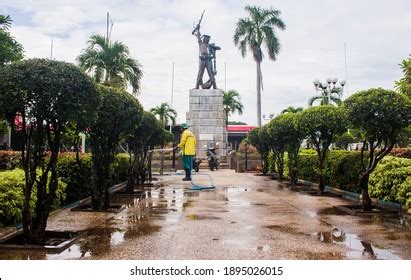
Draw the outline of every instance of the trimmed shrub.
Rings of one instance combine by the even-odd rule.
[[[22,222],[22,212],[24,196],[23,195],[23,191],[25,184],[24,172],[21,168],[9,171],[4,171],[0,172],[0,226],[6,226],[16,224]],[[56,198],[53,204],[53,209],[60,207],[65,198],[65,193],[66,183],[59,181],[56,193]],[[35,208],[36,194],[34,191],[31,196],[30,207]]]
[[[401,158],[390,156],[386,156],[379,164],[373,173],[370,175],[369,186],[370,195],[376,198],[398,203],[411,207],[411,159]],[[351,151],[331,150],[325,162],[325,180],[327,185],[352,192],[361,193],[358,184],[358,179],[361,174],[361,156],[359,151]],[[301,150],[299,154],[299,173],[301,179],[313,182],[316,181],[318,171],[316,167],[317,156],[315,150]],[[274,157],[269,155],[270,171],[274,173],[273,165]],[[288,175],[288,169],[286,168],[284,173]],[[289,159],[285,156],[285,163]]]
[[[130,158],[128,154],[124,153],[119,153],[121,154],[117,154],[112,165],[112,179],[114,184],[117,184],[122,182],[127,181],[128,170],[129,166],[129,160]]]
[[[411,148],[393,148],[390,153],[391,157],[392,156],[403,158],[411,159]]]
[[[18,167],[22,167],[21,160],[21,154],[20,152],[12,151],[2,151],[4,150],[0,151],[0,170],[10,170],[14,169]]]
[[[324,168],[324,174],[325,184],[337,188],[353,192],[358,192],[359,190],[357,183],[361,170],[361,157],[359,152],[352,151],[331,150],[333,151],[329,151],[328,156],[325,161]],[[317,156],[313,150],[305,150],[299,154],[299,166],[300,178],[309,181],[315,182],[319,171],[316,164],[317,162]]]
[[[411,159],[399,158],[387,156],[378,165],[373,173],[371,174],[369,182],[369,191],[371,196],[388,201],[395,202],[411,206]]]
[[[66,199],[64,203],[67,204],[79,200],[83,199],[91,195],[91,154],[80,155],[80,159],[77,163],[75,153],[64,153],[59,156],[58,166],[57,164],[58,175],[61,180],[67,184],[66,193]]]
[[[80,161],[76,162],[76,153],[65,153],[60,155],[57,168],[59,177],[63,182],[67,184],[66,193],[66,200],[63,202],[66,204],[89,197],[91,195],[92,187],[92,183],[91,179],[92,175],[92,167],[91,154],[89,153],[80,155]],[[111,168],[111,175],[113,183],[116,184],[123,182],[127,180],[128,164],[129,156],[126,154],[117,154]]]
[[[24,173],[22,169],[17,169],[12,171],[6,171],[0,172],[0,226],[6,226],[15,223],[21,222],[22,217],[23,197],[23,191],[25,184]],[[34,207],[34,203],[32,199],[31,203],[31,207]]]

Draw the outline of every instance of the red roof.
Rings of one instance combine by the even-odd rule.
[[[258,126],[242,125],[228,125],[227,130],[229,132],[247,132],[247,133],[253,129],[257,127]]]

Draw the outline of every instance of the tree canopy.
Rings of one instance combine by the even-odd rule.
[[[163,128],[168,125],[170,119],[172,125],[176,124],[177,113],[168,103],[164,102],[165,103],[162,103],[158,106],[151,109],[150,111],[153,115],[157,116]]]
[[[403,60],[400,65],[402,72],[403,72],[403,76],[400,80],[395,82],[395,87],[397,91],[401,93],[406,95],[407,97],[411,99],[411,54],[408,58]]]
[[[108,189],[111,185],[111,179],[110,166],[114,159],[114,156],[121,138],[126,136],[131,133],[138,126],[142,116],[143,110],[138,100],[123,90],[104,86],[98,87],[102,101],[100,106],[96,108],[97,114],[97,119],[90,128],[90,144],[92,153],[93,169],[93,209],[109,208],[109,194]]]
[[[226,115],[226,127],[229,123],[228,118],[232,113],[236,113],[236,112],[240,115],[242,115],[244,107],[241,101],[241,98],[239,92],[235,90],[228,90],[223,93],[223,103],[224,111]]]
[[[14,38],[7,30],[11,27],[12,19],[8,16],[0,15],[0,66],[5,64],[23,59],[23,48],[21,44],[17,42]]]
[[[347,123],[345,114],[341,108],[330,105],[325,105],[323,106],[312,107],[305,110],[301,113],[299,124],[299,129],[304,132],[308,139],[314,146],[317,152],[318,162],[318,168],[319,172],[318,177],[318,185],[319,183],[318,193],[322,195],[325,185],[323,173],[324,163],[329,147],[338,136],[344,133],[347,129]]]
[[[301,112],[305,109],[302,107],[298,107],[290,106],[280,112],[283,114],[286,113],[296,113]]]
[[[94,113],[99,101],[98,94],[92,81],[77,67],[68,63],[43,59],[29,59],[0,67],[0,114],[5,117],[12,128],[19,138],[22,144],[21,152],[25,178],[23,217],[23,230],[28,241],[37,244],[43,244],[45,237],[45,231],[49,214],[56,195],[58,182],[56,166],[62,137],[67,126],[74,125],[88,126],[94,119]],[[35,209],[30,206],[30,199],[34,192],[37,197]],[[46,161],[46,151],[51,152],[49,157]]]
[[[142,67],[139,62],[131,57],[129,49],[124,43],[117,41],[113,43],[109,42],[104,36],[98,35],[92,35],[88,41],[88,45],[77,58],[80,67],[94,78],[96,82],[109,86],[126,89],[129,84],[132,88],[133,93],[138,93],[141,87],[141,79],[143,74]]]
[[[362,192],[362,203],[364,210],[371,210],[371,200],[368,194],[368,183],[369,175],[376,167],[383,157],[389,153],[397,142],[403,130],[410,125],[411,117],[411,105],[410,101],[406,96],[393,91],[380,88],[372,88],[370,89],[358,92],[349,97],[344,103],[344,108],[347,114],[352,127],[358,129],[362,132],[363,142],[362,152],[363,172],[359,180],[359,185]],[[369,150],[368,163],[364,164],[365,157],[364,152],[367,146]]]

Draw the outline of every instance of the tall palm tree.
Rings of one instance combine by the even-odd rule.
[[[176,121],[177,113],[175,110],[170,107],[168,103],[161,103],[159,106],[155,107],[150,110],[151,113],[158,117],[159,120],[163,127],[167,126],[169,122],[170,119],[172,121],[170,122],[174,125]]]
[[[6,15],[0,15],[0,28],[1,28],[5,30],[6,30],[11,27],[12,20],[11,19],[9,15],[5,16]]]
[[[226,126],[228,126],[228,118],[231,113],[233,113],[237,112],[240,116],[243,112],[244,107],[241,101],[240,94],[235,90],[228,90],[223,93],[223,103],[224,111],[226,115]]]
[[[130,57],[130,53],[128,47],[124,44],[122,42],[116,41],[112,43],[103,36],[99,35],[92,35],[88,41],[88,45],[77,58],[80,67],[93,77],[97,82],[116,87],[125,88],[129,85],[132,87],[133,94],[139,93],[140,88],[140,84],[143,73],[142,72],[142,67],[137,60]]]
[[[301,112],[305,109],[302,107],[296,107],[290,106],[288,107],[281,112],[281,114],[288,113],[296,113]]]
[[[248,13],[248,17],[239,19],[236,25],[236,29],[233,37],[234,43],[239,49],[244,58],[248,50],[251,51],[256,64],[257,94],[257,122],[258,126],[261,126],[261,99],[262,79],[261,64],[263,57],[262,45],[264,44],[267,50],[269,59],[275,61],[280,50],[280,44],[274,29],[277,28],[283,30],[287,27],[280,17],[280,10],[268,9],[263,9],[257,6],[246,6],[245,9]]]

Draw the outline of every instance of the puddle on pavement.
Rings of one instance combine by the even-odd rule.
[[[349,215],[349,214],[333,206],[333,207],[324,208],[320,209],[317,211],[317,215]]]
[[[278,225],[269,225],[264,227],[266,227],[266,228],[277,231],[284,233],[296,235],[307,235],[303,233],[298,231],[297,229],[288,226]]]
[[[234,192],[244,192],[251,191],[254,189],[250,187],[244,187],[240,186],[238,187],[223,187],[223,189],[224,191],[229,193]]]
[[[256,206],[269,206],[267,204],[261,203],[254,203],[251,205]]]
[[[191,214],[186,216],[187,220],[194,220],[192,221],[197,220],[221,220],[221,218],[213,216],[201,215],[193,214]]]
[[[29,251],[13,250],[0,252],[0,259],[79,259],[99,256],[111,251],[115,247],[120,245],[128,240],[135,239],[154,234],[163,228],[153,222],[157,220],[161,220],[167,224],[173,224],[178,220],[187,205],[183,206],[183,190],[168,189],[162,188],[151,188],[145,190],[145,194],[141,197],[125,196],[114,196],[112,201],[118,202],[127,206],[125,210],[107,220],[98,227],[91,230],[83,237],[78,240],[69,247],[60,253],[49,253],[46,251]]]
[[[264,245],[262,246],[258,246],[257,249],[258,251],[267,252],[271,250],[271,247],[268,245]]]
[[[310,217],[313,218],[317,216],[317,213],[313,211],[307,210],[303,212],[305,213],[303,214],[305,214]]]
[[[318,240],[325,243],[334,244],[339,244],[344,245],[352,251],[347,252],[347,257],[351,259],[354,258],[379,259],[393,260],[397,260],[402,259],[397,255],[389,250],[384,248],[380,248],[368,242],[361,240],[359,236],[355,234],[345,232],[336,228],[334,228],[330,231],[319,232],[315,234]]]
[[[367,216],[362,216],[360,221],[359,222],[359,223],[364,225],[377,224],[388,224],[393,225],[402,229],[404,229],[411,232],[411,228],[409,220],[407,216],[403,215],[386,215],[380,214],[382,215],[374,215],[366,217]]]

